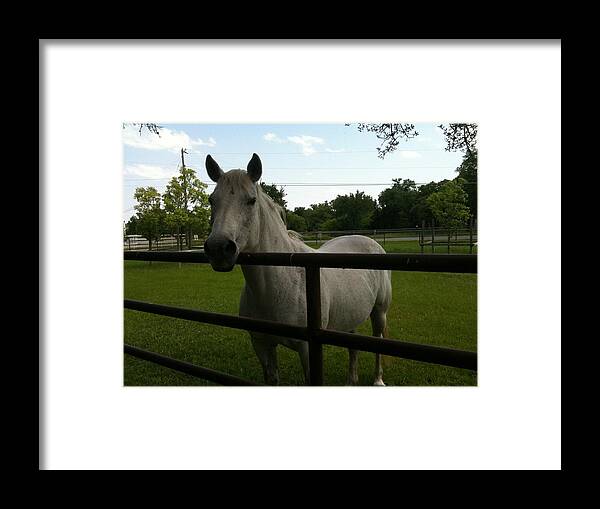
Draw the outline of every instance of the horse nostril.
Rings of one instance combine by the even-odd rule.
[[[229,255],[235,255],[236,251],[237,251],[237,247],[236,243],[230,240],[226,243],[225,248],[225,253],[227,253]]]
[[[230,255],[232,255],[236,253],[237,247],[234,241],[228,240],[225,246],[225,252]]]

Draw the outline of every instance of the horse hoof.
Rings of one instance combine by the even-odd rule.
[[[383,386],[387,385],[383,382],[383,380],[379,379],[381,380],[376,380],[373,385],[376,386]]]

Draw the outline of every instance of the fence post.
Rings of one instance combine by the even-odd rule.
[[[434,244],[435,238],[435,234],[434,229],[435,231],[434,221],[432,221],[431,226],[432,247],[432,253],[436,252],[435,251],[435,246],[434,248],[435,242]]]
[[[307,323],[307,329],[309,348],[309,384],[312,386],[321,386],[323,383],[323,360],[322,345],[316,338],[314,333],[321,328],[321,301],[320,278],[320,266],[307,265],[305,269],[306,289]]]
[[[448,243],[447,252],[450,253],[451,237],[451,231],[452,230],[448,229]]]

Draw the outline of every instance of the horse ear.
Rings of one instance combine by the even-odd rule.
[[[262,164],[260,158],[255,152],[248,164],[247,168],[247,172],[252,180],[252,181],[257,182],[260,178],[262,174]]]
[[[205,164],[209,177],[216,183],[224,173],[216,161],[209,155],[207,155]]]

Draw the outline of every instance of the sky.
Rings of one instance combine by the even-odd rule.
[[[211,155],[225,171],[238,168],[245,169],[253,153],[260,155],[263,168],[262,183],[283,185],[286,193],[287,208],[291,210],[334,199],[337,195],[353,193],[360,190],[376,199],[381,191],[391,186],[393,178],[411,179],[418,183],[427,183],[456,177],[456,170],[462,159],[462,153],[444,151],[445,143],[441,130],[436,126],[443,122],[430,123],[414,123],[418,136],[410,140],[400,142],[396,150],[379,159],[376,148],[382,145],[375,133],[359,132],[355,123],[349,126],[341,124],[161,124],[160,137],[144,128],[141,134],[136,126],[127,126],[123,129],[124,165],[123,221],[127,221],[135,212],[134,192],[137,187],[153,186],[162,193],[171,177],[175,176],[181,163],[181,148],[186,148],[185,165],[194,169],[199,179],[209,185],[206,192],[211,193],[215,185],[207,175],[204,164],[207,153]]]

